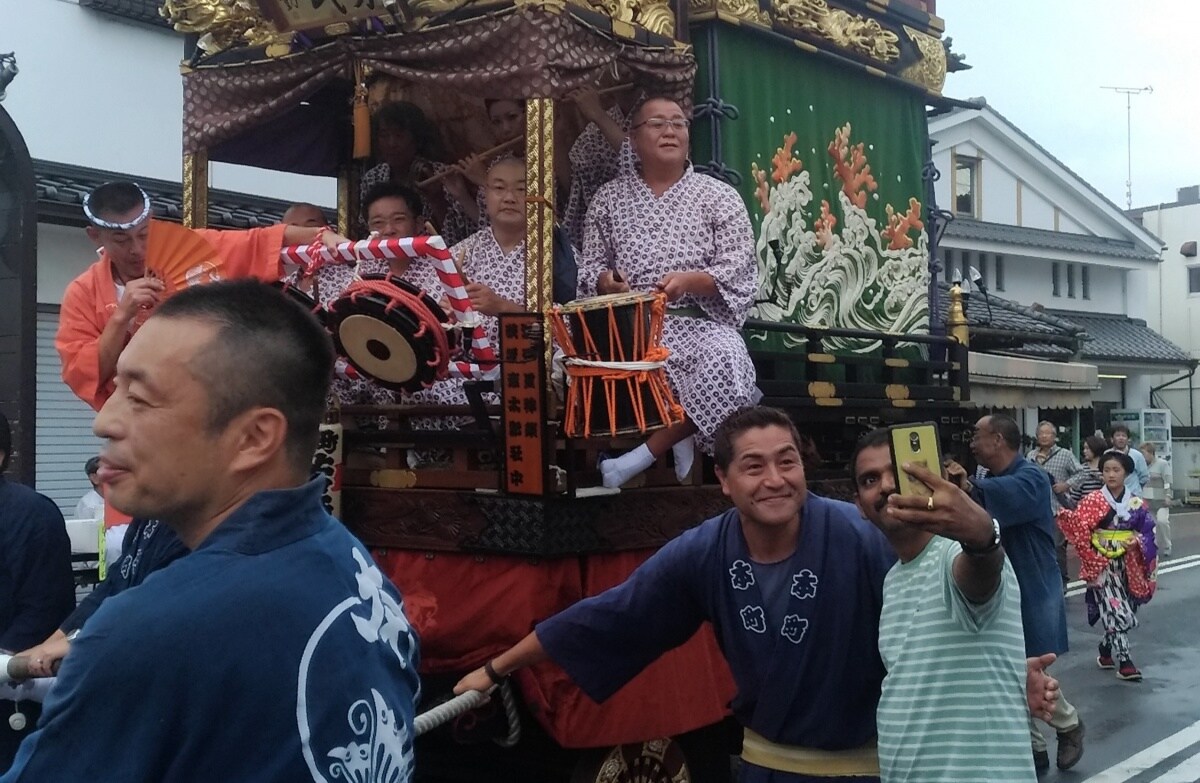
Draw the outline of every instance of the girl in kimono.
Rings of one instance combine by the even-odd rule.
[[[1157,552],[1154,535],[1154,523],[1143,500],[1126,492],[1125,478],[1134,471],[1133,462],[1126,454],[1109,451],[1100,456],[1099,466],[1105,487],[1084,497],[1075,510],[1060,510],[1057,520],[1067,539],[1075,548],[1081,561],[1080,576],[1088,585],[1086,598],[1089,624],[1101,623],[1105,635],[1099,645],[1097,662],[1101,669],[1116,669],[1118,679],[1139,681],[1143,677],[1131,659],[1128,632],[1137,626],[1136,609],[1153,596],[1156,584]]]

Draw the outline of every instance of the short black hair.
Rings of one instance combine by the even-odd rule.
[[[209,431],[218,432],[237,416],[254,407],[274,408],[282,412],[288,423],[286,450],[295,467],[309,469],[326,407],[326,396],[332,375],[334,353],[330,337],[312,313],[274,287],[256,280],[237,280],[187,287],[158,306],[153,318],[193,319],[217,326],[217,336],[193,358],[190,369],[209,392]]]
[[[398,198],[404,200],[409,209],[413,214],[414,220],[425,217],[423,200],[415,189],[397,181],[389,181],[379,183],[371,187],[364,196],[361,211],[365,219],[373,203],[386,198]]]
[[[1014,450],[1020,450],[1022,445],[1020,428],[1012,417],[1002,414],[993,414],[988,417],[991,429],[1000,436],[1008,447]]]
[[[12,446],[12,434],[9,419],[0,411],[0,455],[0,474],[3,474],[8,468],[10,461]]]
[[[890,429],[885,427],[866,432],[857,442],[849,462],[849,471],[856,494],[857,492],[857,461],[861,452],[869,448],[890,445]]]
[[[1135,470],[1135,464],[1131,457],[1121,452],[1110,450],[1101,455],[1098,464],[1098,469],[1102,471],[1106,463],[1112,461],[1117,461],[1123,468],[1126,476],[1133,474]]]
[[[90,477],[98,472],[100,461],[100,456],[94,456],[85,462],[85,474]]]
[[[1118,424],[1112,428],[1112,436],[1122,431],[1127,437],[1132,435],[1127,425],[1123,424]]]
[[[727,417],[718,427],[714,434],[714,462],[721,471],[727,470],[733,459],[733,440],[747,430],[772,426],[778,426],[789,430],[798,451],[802,448],[802,441],[793,421],[786,412],[776,408],[764,406],[757,406],[740,410]]]
[[[107,219],[126,213],[135,208],[140,209],[144,203],[144,194],[140,187],[133,182],[125,181],[114,181],[102,184],[92,191],[88,197],[87,204],[92,213],[98,217]]]

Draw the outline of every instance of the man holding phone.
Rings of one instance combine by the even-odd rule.
[[[1021,432],[1015,420],[1003,415],[988,415],[978,420],[970,445],[973,455],[987,473],[985,477],[968,480],[966,470],[953,460],[946,463],[947,476],[999,521],[1002,543],[1014,570],[1020,587],[1022,620],[1027,655],[1061,654],[1068,649],[1066,616],[1060,575],[1055,556],[1054,533],[1055,525],[1051,510],[1051,486],[1043,469],[1021,455]],[[1057,732],[1057,767],[1064,770],[1076,766],[1083,753],[1084,725],[1076,709],[1061,695],[1049,723]],[[1049,767],[1047,740],[1030,717],[1030,734],[1035,764],[1040,771]]]
[[[900,558],[885,578],[878,646],[887,672],[877,713],[879,759],[882,780],[952,781],[956,780],[1031,781],[1036,775],[1028,747],[1026,669],[1017,580],[1000,544],[1000,526],[962,491],[908,454],[937,455],[936,429],[930,426],[876,430],[867,434],[857,445],[850,466],[859,511],[884,533]]]

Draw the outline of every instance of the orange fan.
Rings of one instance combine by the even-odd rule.
[[[146,257],[147,274],[153,273],[166,284],[166,296],[188,286],[212,282],[222,279],[221,271],[223,260],[212,245],[197,232],[174,223],[158,220],[152,220],[147,244]]]

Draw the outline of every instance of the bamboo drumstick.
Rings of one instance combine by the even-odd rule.
[[[456,164],[452,164],[440,172],[417,183],[418,188],[424,188],[436,183],[453,173],[461,173],[462,169]],[[487,158],[515,145],[519,142],[524,142],[524,136],[519,136],[476,154],[476,156]]]

